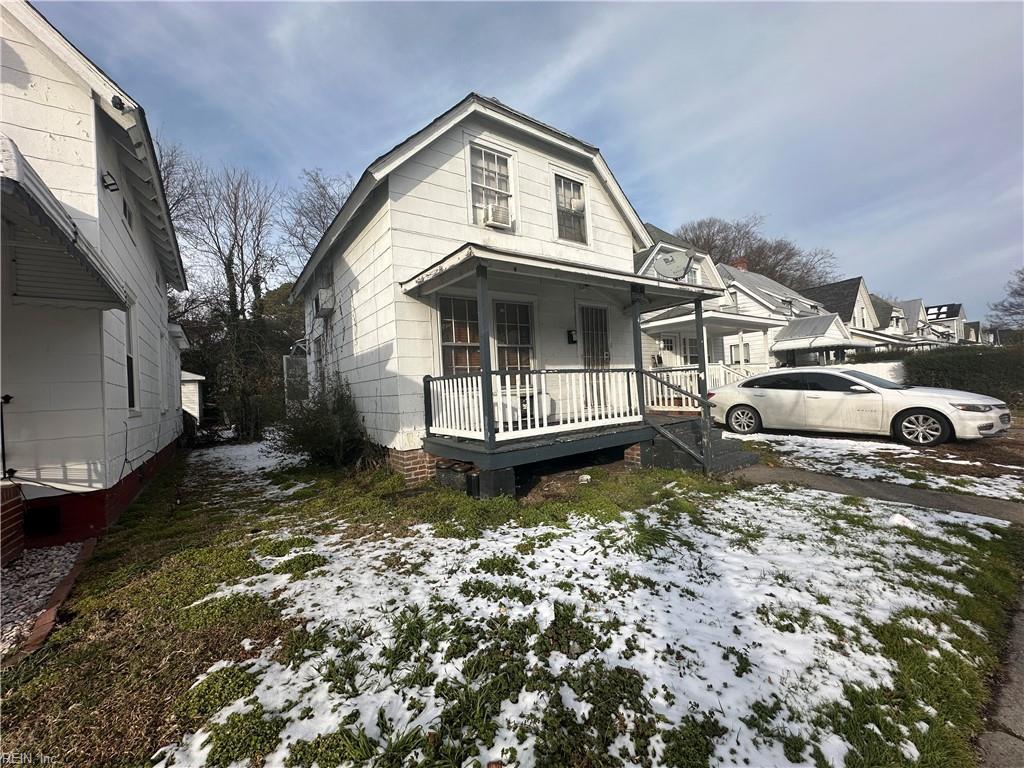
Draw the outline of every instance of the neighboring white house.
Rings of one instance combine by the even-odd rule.
[[[660,239],[676,248],[686,250],[705,260],[718,275],[725,292],[720,298],[705,302],[703,315],[704,335],[710,386],[717,386],[781,365],[816,364],[843,359],[847,352],[871,346],[868,342],[852,338],[840,319],[841,333],[831,333],[832,324],[798,325],[794,334],[783,334],[790,325],[803,318],[833,317],[823,306],[805,295],[760,274],[724,264],[712,265],[710,258],[691,249],[686,243],[658,229]],[[699,359],[699,346],[695,331],[696,318],[692,307],[683,306],[645,317],[643,328],[657,351],[652,363],[670,370],[669,378],[682,384],[692,382]],[[822,330],[817,336],[807,336],[804,332],[808,327]]]
[[[369,165],[297,280],[292,296],[304,301],[311,382],[325,384],[333,372],[347,378],[371,438],[390,449],[392,466],[415,480],[432,472],[434,456],[471,460],[483,470],[503,469],[543,456],[634,443],[648,435],[637,391],[643,357],[637,320],[641,312],[719,295],[716,282],[702,286],[635,275],[634,255],[655,244],[596,148],[490,98],[473,93]],[[588,441],[547,436],[590,429]],[[527,451],[527,437],[541,453]]]
[[[958,303],[950,303],[924,307],[927,321],[933,328],[946,330],[949,334],[948,341],[952,343],[957,343],[968,340],[965,325],[967,321],[963,305]]]
[[[203,401],[202,384],[205,380],[205,376],[182,370],[180,378],[180,392],[182,410],[195,418],[197,422],[201,422],[203,413]]]
[[[13,398],[4,409],[6,465],[38,514],[30,510],[26,521],[47,518],[56,537],[77,538],[94,535],[130,501],[146,472],[158,465],[181,431],[179,353],[185,342],[181,328],[168,322],[166,288],[185,289],[185,279],[145,118],[140,106],[74,47],[31,6],[21,0],[9,0],[2,7],[2,115],[0,119],[2,166],[2,393]]]
[[[932,349],[946,346],[955,342],[952,330],[929,320],[926,307],[922,299],[914,299],[896,302],[896,306],[902,309],[906,318],[908,333],[917,348],[922,349]]]

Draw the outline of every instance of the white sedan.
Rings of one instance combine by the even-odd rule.
[[[1006,403],[992,397],[954,390],[906,386],[856,370],[830,367],[783,368],[718,388],[711,394],[713,419],[740,434],[756,433],[763,428],[890,435],[909,445],[933,446],[951,439],[969,440],[999,435],[1010,429],[1010,414]]]

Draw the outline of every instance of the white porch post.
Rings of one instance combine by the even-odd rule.
[[[744,331],[741,327],[738,331],[738,364],[742,366],[745,364],[744,346]]]
[[[769,333],[767,328],[762,331],[763,337],[764,361],[763,361],[765,365],[770,367]]]

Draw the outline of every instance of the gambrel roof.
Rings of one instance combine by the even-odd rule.
[[[474,114],[482,115],[526,133],[541,141],[555,146],[589,163],[632,232],[635,248],[644,249],[655,244],[603,158],[598,148],[506,105],[497,99],[471,92],[466,97],[422,128],[377,158],[366,168],[339,212],[321,239],[296,281],[291,293],[293,297],[301,293],[317,266],[331,247],[339,238],[372,191],[385,181],[390,173],[451,128]]]

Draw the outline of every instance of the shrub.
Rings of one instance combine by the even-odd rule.
[[[348,382],[335,373],[324,388],[311,391],[309,400],[290,402],[279,435],[285,449],[307,453],[312,463],[343,468],[355,464],[369,455],[371,447]]]
[[[1007,402],[1013,408],[1024,407],[1024,345],[990,348],[962,347],[922,352],[905,358],[905,383],[914,386],[925,386],[958,389],[996,397]]]

